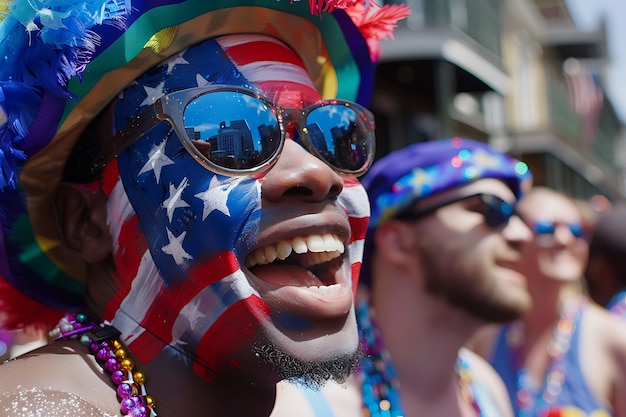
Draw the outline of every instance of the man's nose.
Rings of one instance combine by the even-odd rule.
[[[527,242],[532,240],[533,236],[532,232],[529,228],[519,216],[513,215],[510,219],[507,225],[504,230],[505,235],[508,240],[518,242]]]
[[[557,223],[555,226],[554,235],[554,239],[559,243],[566,245],[576,240],[577,238],[572,232],[569,228],[567,224],[563,224]]]
[[[263,198],[272,201],[279,201],[286,198],[299,199],[313,202],[336,198],[343,189],[343,177],[321,160],[310,153],[294,140],[286,139],[281,155],[276,163],[263,178],[261,187]]]

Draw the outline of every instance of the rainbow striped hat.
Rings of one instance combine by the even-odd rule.
[[[82,306],[84,277],[72,268],[72,255],[59,238],[50,217],[52,191],[60,180],[65,163],[78,138],[90,122],[117,94],[142,73],[180,51],[205,39],[236,33],[266,34],[278,38],[299,54],[323,98],[337,97],[367,104],[372,94],[373,64],[378,54],[378,40],[391,37],[397,20],[409,14],[406,5],[380,7],[367,0],[99,0],[20,0],[0,2],[0,182],[0,327],[13,327],[36,321],[45,313],[78,309]]]

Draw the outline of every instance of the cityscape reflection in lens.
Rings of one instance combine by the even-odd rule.
[[[252,96],[235,92],[219,91],[199,96],[188,104],[184,113],[185,128],[195,147],[208,159],[217,165],[233,169],[246,169],[260,165],[271,157],[277,150],[280,144],[280,131],[277,117],[271,109],[260,100]]]

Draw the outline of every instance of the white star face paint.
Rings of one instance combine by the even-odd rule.
[[[148,159],[143,166],[139,172],[141,174],[149,172],[153,172],[155,178],[157,183],[159,183],[161,175],[161,171],[164,166],[170,165],[174,163],[166,154],[165,156],[164,149],[166,144],[165,140],[158,145],[153,146],[148,155]]]

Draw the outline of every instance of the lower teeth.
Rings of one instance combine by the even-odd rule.
[[[340,284],[332,284],[334,285],[326,286],[312,286],[308,287],[309,289],[324,295],[332,294],[338,292],[340,288]]]

